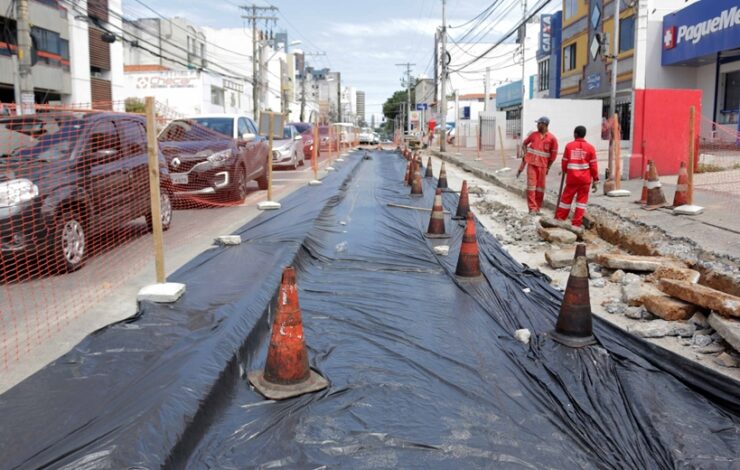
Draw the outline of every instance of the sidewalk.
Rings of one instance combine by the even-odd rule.
[[[717,257],[725,258],[736,266],[740,263],[740,217],[735,216],[733,206],[740,203],[740,196],[725,192],[696,189],[694,195],[694,203],[705,208],[704,213],[697,216],[674,216],[669,209],[646,211],[632,201],[639,199],[642,189],[642,180],[622,181],[622,188],[632,191],[632,197],[612,198],[605,196],[601,184],[598,192],[590,196],[589,210],[602,209],[640,226],[659,229],[672,241],[690,241],[696,248],[695,253],[684,253],[684,259],[711,260]],[[476,160],[477,152],[473,149],[459,149],[448,145],[448,151],[443,154],[434,149],[428,150],[444,160],[460,165],[464,169],[514,192],[524,195],[526,188],[526,172],[516,179],[516,172],[521,161],[505,151],[505,162],[499,151],[481,151],[481,160]],[[560,154],[547,178],[545,208],[554,209],[560,182]],[[672,203],[675,190],[675,176],[661,178],[666,201]],[[607,163],[605,154],[599,153],[599,172],[602,177]],[[501,171],[506,167],[511,169]]]

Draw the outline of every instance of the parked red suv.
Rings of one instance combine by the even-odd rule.
[[[313,136],[314,128],[312,124],[308,123],[297,122],[293,122],[288,124],[294,126],[302,136],[304,156],[306,160],[310,160],[312,158],[312,154],[314,146]],[[320,157],[321,149],[319,145],[317,148],[317,158]]]

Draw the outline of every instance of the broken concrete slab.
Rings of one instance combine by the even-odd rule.
[[[708,318],[708,322],[725,341],[733,347],[736,351],[740,351],[740,321],[732,320],[734,319],[725,318],[713,312]]]
[[[647,280],[654,282],[663,279],[669,279],[687,281],[695,284],[699,281],[701,274],[697,271],[687,268],[683,268],[671,265],[665,265],[660,267],[648,276]]]
[[[671,297],[666,295],[659,295],[655,296],[647,296],[642,299],[644,307],[651,313],[656,316],[665,320],[673,321],[680,320],[688,320],[698,310],[697,306]]]
[[[434,253],[441,256],[447,256],[449,252],[449,248],[451,248],[447,245],[438,245],[440,246],[435,246],[433,249]]]
[[[638,306],[643,305],[645,297],[657,296],[664,295],[652,284],[641,282],[634,282],[632,283],[622,285],[622,301],[631,306]]]
[[[605,253],[597,256],[597,262],[610,269],[621,269],[627,271],[647,271],[651,272],[656,270],[662,266],[671,264],[676,265],[676,261],[670,258],[655,256],[643,256],[614,253]]]
[[[692,337],[694,333],[695,329],[694,325],[683,322],[671,322],[660,319],[651,321],[643,322],[628,326],[627,331],[643,338],[656,338],[668,336]]]
[[[674,297],[709,309],[726,316],[733,317],[740,317],[740,298],[715,289],[685,281],[663,279],[660,283],[660,289],[664,292]]]
[[[612,273],[610,277],[610,281],[616,283],[621,284],[625,277],[625,274],[623,270],[617,270]]]
[[[707,316],[700,312],[696,312],[688,321],[693,324],[698,328],[705,329],[710,327],[708,321]]]
[[[638,320],[645,320],[653,319],[655,318],[642,306],[639,307],[627,307],[623,313],[626,317]]]
[[[539,221],[540,225],[544,228],[558,228],[563,229],[569,231],[573,233],[580,239],[583,237],[584,231],[583,227],[577,227],[566,221],[559,220],[549,217],[542,217]]]
[[[242,240],[240,235],[224,235],[216,238],[215,243],[225,246],[232,246],[241,244]]]
[[[575,250],[571,248],[564,248],[560,249],[550,249],[545,252],[545,259],[549,266],[554,269],[558,269],[573,266]],[[603,248],[587,245],[586,252],[588,261],[593,261],[600,252],[601,254],[604,250]]]
[[[573,233],[569,231],[559,228],[545,228],[541,226],[537,228],[537,232],[543,239],[552,243],[565,244],[574,244],[577,240],[577,236]]]
[[[726,351],[725,348],[721,343],[713,342],[707,346],[703,347],[697,347],[696,349],[698,353],[705,354],[714,354]]]
[[[735,368],[739,367],[738,360],[731,355],[726,352],[723,352],[714,359],[715,363],[723,367],[731,368]]]

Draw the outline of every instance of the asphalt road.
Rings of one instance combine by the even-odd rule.
[[[110,232],[102,239],[91,240],[98,246],[84,267],[77,272],[60,275],[45,275],[25,276],[0,286],[0,394],[4,391],[67,351],[88,334],[106,325],[133,315],[136,310],[136,294],[141,287],[154,282],[154,261],[152,236],[147,233],[144,219],[140,218]],[[266,191],[258,190],[256,183],[252,181],[252,190],[242,204],[220,204],[216,201],[200,200],[194,205],[190,200],[177,204],[171,227],[164,235],[166,272],[171,273],[201,252],[212,246],[214,237],[229,234],[259,214],[256,203],[266,200]],[[278,200],[313,179],[310,163],[306,161],[306,165],[295,170],[275,170],[273,177],[273,199]],[[327,154],[319,159],[319,178],[328,164]]]

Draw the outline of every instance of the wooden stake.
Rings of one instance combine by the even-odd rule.
[[[616,112],[613,116],[613,129],[612,133],[613,137],[614,173],[613,177],[615,184],[615,189],[619,190],[621,187],[621,132],[619,124],[619,117]]]
[[[312,161],[312,165],[314,180],[319,179],[317,174],[318,170],[317,156],[319,149],[320,142],[319,139],[319,124],[318,113],[315,120],[315,124],[313,128],[313,142]]]
[[[695,107],[691,106],[689,110],[689,150],[688,173],[688,182],[687,201],[688,205],[693,205],[693,198],[694,186],[693,181],[695,161]]]
[[[155,261],[156,283],[166,283],[165,272],[163,242],[163,231],[161,215],[160,175],[159,166],[157,134],[156,126],[155,105],[154,98],[150,96],[145,99],[146,115],[147,147],[149,174],[150,196],[150,203],[152,219]]]
[[[268,131],[269,135],[269,141],[268,164],[268,180],[267,197],[267,201],[272,201],[272,174],[273,164],[272,166],[273,158],[273,131],[274,133],[273,113],[268,113],[269,117]]]
[[[506,163],[504,146],[504,142],[502,133],[501,126],[497,126],[500,144],[500,153],[503,167],[506,167]]]

